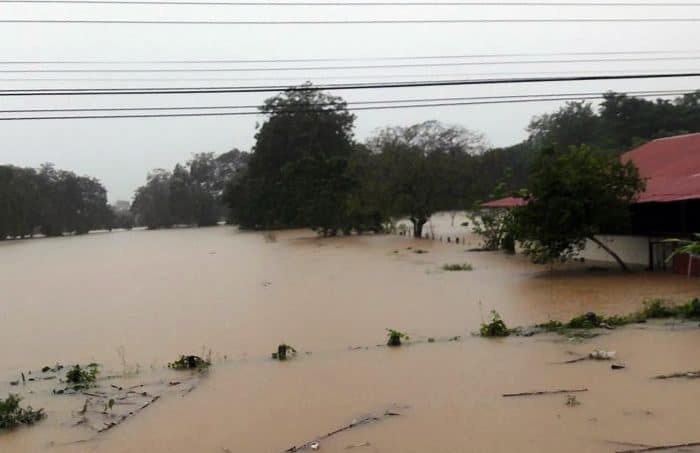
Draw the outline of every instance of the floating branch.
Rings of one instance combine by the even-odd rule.
[[[655,446],[635,449],[623,450],[618,451],[615,453],[640,453],[644,452],[657,451],[677,449],[683,448],[700,446],[700,442],[690,442],[692,443],[687,443],[671,445]]]
[[[654,379],[663,379],[682,378],[695,379],[700,378],[700,371],[689,371],[687,372],[681,372],[665,375],[659,375],[654,377]]]
[[[509,397],[530,396],[544,395],[553,394],[572,393],[585,392],[589,390],[586,388],[580,388],[582,389],[560,390],[550,390],[530,392],[512,393],[502,394],[503,397]]]
[[[398,413],[390,411],[386,411],[380,416],[375,416],[371,415],[358,419],[347,425],[321,436],[320,436],[313,440],[305,443],[299,446],[293,446],[285,450],[284,453],[291,453],[301,451],[312,448],[312,445],[316,445],[320,441],[331,437],[341,432],[363,425],[379,421],[389,417],[402,415]]]

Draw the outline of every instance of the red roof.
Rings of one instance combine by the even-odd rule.
[[[481,204],[482,207],[493,208],[510,208],[525,205],[526,201],[522,198],[514,197],[509,197],[495,200]]]
[[[669,202],[696,199],[700,199],[700,133],[691,134],[659,139],[652,141],[626,153],[621,156],[621,160],[624,164],[630,160],[638,167],[641,177],[647,180],[646,190],[640,194],[637,203],[658,202]],[[509,197],[484,203],[481,207],[504,208],[509,208],[525,205],[525,199]]]
[[[639,168],[640,175],[647,180],[646,191],[639,195],[638,203],[653,202],[667,202],[694,199],[700,198],[700,133],[691,134],[654,140],[622,155],[621,160],[626,163],[630,160]]]

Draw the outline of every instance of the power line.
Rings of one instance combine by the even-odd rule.
[[[35,120],[57,120],[80,119],[113,119],[136,118],[142,119],[147,118],[184,117],[225,116],[235,116],[258,115],[263,114],[263,112],[257,111],[245,111],[243,112],[213,112],[153,114],[96,115],[66,116],[0,117],[0,121]],[[386,105],[378,106],[358,107],[350,109],[352,110],[379,110],[413,108],[441,107],[452,106],[502,104],[580,100],[602,99],[601,95],[586,97],[570,97],[527,99],[503,100],[494,100],[466,102],[449,102],[425,104]],[[291,113],[314,112],[322,112],[323,110],[316,109],[302,110],[293,110],[282,110],[272,111],[272,113]]]
[[[0,23],[23,24],[35,23],[56,24],[103,24],[160,25],[244,25],[251,26],[284,25],[384,25],[393,24],[397,25],[424,24],[474,24],[517,23],[525,24],[534,23],[691,23],[700,22],[700,17],[671,17],[661,18],[655,17],[653,18],[540,18],[518,19],[373,19],[351,20],[224,20],[136,20],[114,19],[0,19]]]
[[[621,55],[695,54],[700,53],[700,50],[631,50],[627,51],[597,51],[535,53],[507,53],[495,54],[491,53],[446,55],[398,56],[363,57],[296,58],[278,59],[211,59],[177,60],[10,60],[0,61],[4,65],[47,64],[208,64],[216,64],[283,63],[329,62],[352,61],[414,60],[493,58],[538,57],[570,56]]]
[[[0,89],[0,96],[34,96],[57,95],[113,95],[136,94],[196,94],[229,93],[258,93],[288,91],[351,90],[402,88],[488,85],[585,81],[618,80],[659,79],[677,78],[700,77],[700,72],[680,73],[631,74],[619,75],[586,75],[551,77],[542,77],[487,79],[480,79],[425,81],[377,82],[346,84],[341,83],[335,84],[288,86],[281,85],[273,86],[265,85],[257,86],[179,87],[163,88],[159,87],[147,88],[106,88],[96,89],[92,88],[38,89]]]
[[[600,97],[601,92],[585,92],[583,93],[528,94],[516,95],[486,96],[454,97],[371,100],[347,102],[347,106],[375,104],[393,104],[439,102],[494,100],[521,99],[535,98],[545,100],[549,98],[572,97],[581,98],[593,96]],[[177,106],[155,107],[116,107],[94,108],[62,108],[40,109],[20,109],[0,110],[0,114],[17,113],[36,113],[101,112],[140,111],[200,110],[247,109],[258,109],[260,105],[223,105],[213,106],[208,105],[204,106]],[[624,95],[641,96],[664,96],[689,94],[688,90],[644,90],[642,91],[626,91]],[[319,105],[327,106],[338,105],[330,103],[320,103]]]
[[[423,79],[432,77],[438,80],[450,78],[458,78],[491,77],[495,76],[504,77],[529,76],[537,75],[542,76],[600,74],[600,70],[546,71],[523,71],[463,73],[435,73],[383,74],[318,76],[305,75],[282,77],[161,77],[131,77],[127,78],[117,77],[43,77],[39,78],[11,77],[0,78],[0,82],[43,82],[50,81],[73,82],[186,82],[192,81],[205,82],[285,81],[291,85],[297,85],[318,80],[341,80],[402,79],[418,78]],[[642,70],[635,70],[635,74],[657,74],[658,69],[644,69]],[[679,73],[688,73],[700,71],[695,68],[689,68],[683,69],[677,68],[673,70]],[[606,74],[624,74],[629,73],[629,69],[621,70],[606,70]]]
[[[421,63],[384,64],[358,65],[314,66],[280,67],[217,68],[157,68],[125,69],[121,68],[113,69],[87,69],[83,68],[73,69],[0,69],[0,73],[168,73],[203,72],[248,72],[291,71],[313,71],[346,70],[382,69],[431,67],[474,66],[529,64],[564,64],[597,63],[637,62],[658,61],[689,61],[700,60],[700,55],[690,57],[647,57],[604,59],[574,59],[540,60],[485,61],[453,62]]]
[[[341,1],[326,1],[312,2],[306,1],[272,2],[267,1],[257,2],[223,1],[181,1],[159,0],[146,1],[140,0],[131,1],[113,0],[0,0],[0,3],[64,4],[88,4],[95,5],[108,4],[131,5],[172,5],[195,6],[252,6],[275,7],[315,6],[319,7],[354,6],[431,6],[492,6],[496,7],[509,6],[534,6],[541,7],[545,6],[606,7],[695,7],[700,6],[699,2],[613,2],[597,3],[570,1],[545,2],[537,1],[526,2],[522,1],[507,1],[495,2],[473,1],[404,2],[381,2],[373,1],[363,2]]]

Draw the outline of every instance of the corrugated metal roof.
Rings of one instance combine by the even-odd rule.
[[[480,204],[482,207],[493,208],[510,208],[524,205],[526,203],[524,199],[516,197],[508,197]]]
[[[622,155],[621,160],[626,163],[630,160],[639,168],[640,175],[647,180],[646,190],[639,196],[638,203],[679,201],[700,198],[700,133],[691,134],[654,140]]]
[[[625,163],[632,160],[639,170],[640,174],[647,182],[646,190],[639,197],[636,203],[667,202],[700,199],[700,133],[695,133],[654,140],[626,153],[621,156],[621,161]],[[482,207],[509,208],[524,205],[525,201],[520,198],[510,197],[483,203]]]

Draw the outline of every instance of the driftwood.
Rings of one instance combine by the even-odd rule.
[[[150,399],[150,400],[143,404],[138,408],[125,414],[110,422],[105,424],[105,426],[97,430],[98,433],[101,433],[110,429],[120,424],[127,419],[132,416],[151,405],[153,402],[157,401],[161,396],[157,395]]]
[[[681,372],[665,375],[659,375],[654,377],[654,379],[663,379],[682,378],[695,379],[700,378],[700,371],[689,371],[687,372]]]
[[[695,447],[700,446],[700,442],[693,442],[689,443],[670,445],[656,446],[640,448],[636,449],[622,450],[615,452],[618,453],[640,453],[644,452],[657,451],[677,449],[691,447]]]
[[[590,358],[587,356],[582,356],[584,357],[579,357],[577,358],[559,362],[551,362],[554,364],[569,364],[576,363],[587,360]]]
[[[342,432],[362,425],[379,421],[388,417],[401,415],[396,412],[387,411],[380,416],[376,416],[370,415],[356,420],[349,424],[318,437],[299,446],[293,446],[285,450],[284,453],[291,453],[305,450],[311,448],[312,444],[315,444],[320,441],[331,437]]]
[[[550,390],[530,392],[514,393],[510,393],[502,394],[503,397],[508,397],[531,396],[544,395],[553,394],[572,393],[585,392],[589,390],[586,388],[580,388],[582,389],[560,390]]]

